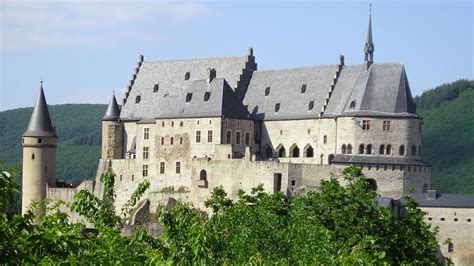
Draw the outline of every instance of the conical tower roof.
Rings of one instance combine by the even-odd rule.
[[[119,107],[116,100],[115,95],[113,94],[108,106],[105,114],[103,118],[102,117],[102,121],[116,121],[119,119],[120,111]]]
[[[48,108],[44,94],[42,82],[41,83],[40,90],[32,113],[28,127],[26,131],[23,135],[25,137],[52,137],[57,138],[54,127],[52,125]]]

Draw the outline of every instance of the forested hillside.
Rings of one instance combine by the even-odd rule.
[[[414,99],[417,106],[417,111],[419,115],[423,117],[424,121],[423,134],[422,132],[424,152],[423,159],[433,166],[432,173],[433,188],[446,193],[474,194],[474,150],[474,81],[460,80],[449,84],[445,84],[422,94]]]
[[[427,91],[414,99],[417,106],[417,112],[424,118],[423,137],[424,152],[423,159],[433,166],[433,188],[446,193],[462,193],[474,194],[474,139],[474,81],[460,80]],[[74,104],[50,106],[50,111],[59,136],[58,157],[58,177],[68,182],[77,183],[84,179],[94,177],[100,153],[100,120],[106,109],[106,105]],[[0,160],[4,161],[6,166],[21,168],[21,137],[27,126],[33,108],[24,108],[0,112]]]
[[[80,181],[94,177],[97,167],[100,154],[100,132],[101,124],[100,120],[105,112],[106,105],[79,104],[66,104],[49,106],[51,117],[53,124],[56,128],[59,139],[57,159],[58,166],[57,171],[58,178],[71,183],[79,183]],[[21,136],[27,128],[31,114],[33,108],[22,108],[0,112],[0,160],[3,161],[6,167],[13,167],[21,169],[22,159]]]

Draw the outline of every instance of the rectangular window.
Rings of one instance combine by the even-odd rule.
[[[327,135],[324,135],[323,139],[323,143],[326,144],[327,144]]]
[[[176,162],[176,173],[179,174],[180,174],[180,164],[181,166],[180,162]]]
[[[240,145],[241,143],[241,134],[240,132],[236,132],[236,135],[235,144]]]
[[[165,162],[160,162],[160,174],[164,174],[165,172]]]
[[[207,141],[208,143],[212,143],[213,131],[211,130],[208,131],[208,136]]]
[[[143,172],[142,170],[143,177],[147,177],[148,175],[148,166],[149,165],[145,164],[143,166]]]
[[[231,144],[231,131],[227,131],[226,134],[226,142],[227,144]]]
[[[386,121],[388,120],[384,121],[383,122],[383,131],[390,131],[391,129],[391,121]]]
[[[164,145],[164,137],[161,137],[161,145]]]
[[[245,145],[248,145],[246,146],[250,145],[250,134],[251,133],[247,132],[245,134]]]
[[[144,139],[147,140],[149,139],[149,133],[150,129],[148,128],[144,128]]]
[[[363,120],[363,122],[362,129],[365,130],[370,130],[370,120]]]
[[[145,160],[149,158],[149,147],[143,147],[143,159],[145,159]]]
[[[200,143],[201,141],[201,131],[196,131],[196,143]]]

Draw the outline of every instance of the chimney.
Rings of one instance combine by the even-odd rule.
[[[211,83],[214,78],[216,78],[216,70],[213,68],[208,68],[208,73],[207,82],[210,83]]]
[[[344,66],[344,55],[340,55],[339,61],[339,65]]]
[[[427,199],[430,200],[436,200],[437,196],[437,194],[436,190],[428,190],[427,193]]]

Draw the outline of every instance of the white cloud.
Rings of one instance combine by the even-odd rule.
[[[1,2],[1,28],[2,50],[34,49],[45,47],[69,47],[73,46],[106,47],[114,43],[113,38],[117,39],[126,32],[135,38],[145,38],[140,40],[149,40],[150,38],[146,31],[150,28],[144,23],[153,23],[160,19],[164,22],[168,19],[182,20],[211,15],[211,9],[202,4],[194,2],[163,2],[141,1],[130,2],[126,1],[61,1],[57,2],[39,1],[7,1]]]

